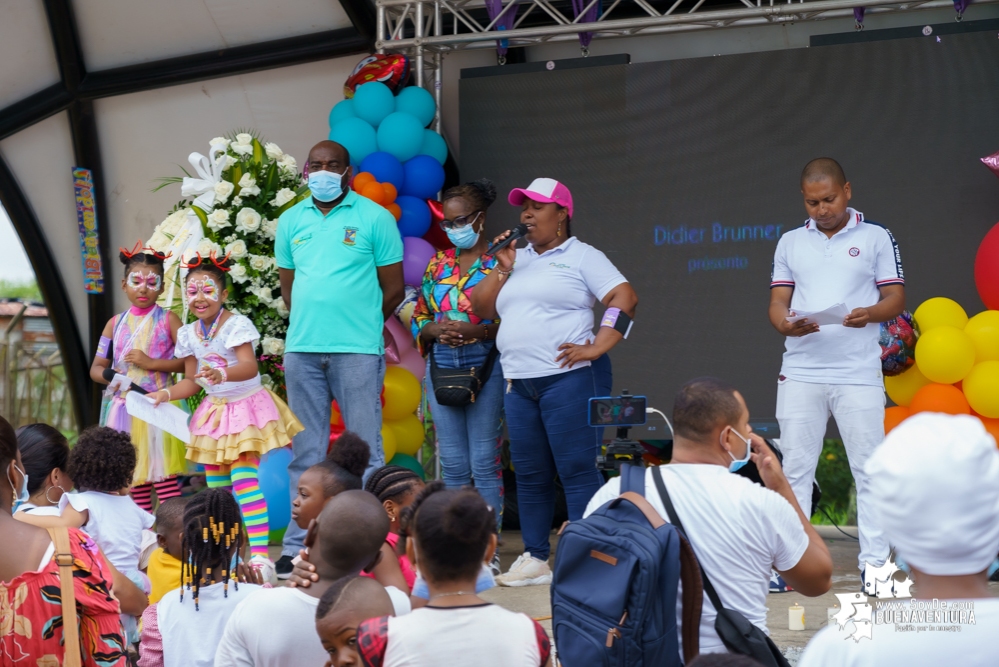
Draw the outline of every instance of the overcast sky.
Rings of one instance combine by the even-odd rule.
[[[4,209],[0,205],[0,248],[3,248],[3,261],[0,261],[0,279],[22,282],[34,280],[34,273],[17,235]]]

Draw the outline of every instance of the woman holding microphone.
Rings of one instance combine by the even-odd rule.
[[[588,425],[588,399],[611,393],[607,375],[590,366],[627,334],[638,300],[630,284],[601,251],[571,236],[572,198],[569,188],[551,178],[537,178],[526,188],[512,189],[507,201],[522,208],[520,221],[527,228],[522,249],[518,239],[495,253],[496,267],[472,292],[472,307],[479,317],[504,320],[497,337],[505,382],[504,405],[510,440],[511,459],[517,476],[518,502],[525,552],[497,582],[504,586],[519,586],[551,583],[552,576],[547,561],[550,554],[549,536],[554,511],[556,471],[564,486],[570,520],[580,520],[587,503],[604,481],[594,466],[599,448],[599,432]],[[593,304],[598,300],[608,308],[595,337]],[[498,244],[512,233],[508,231],[493,240]]]

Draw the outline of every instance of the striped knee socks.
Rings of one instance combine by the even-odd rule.
[[[229,468],[217,465],[205,464],[206,482],[208,488],[221,488],[232,491],[232,485]]]
[[[135,486],[131,489],[131,494],[134,501],[139,507],[148,512],[153,512],[152,501],[152,492],[155,488],[157,498],[159,503],[174,497],[179,497],[181,494],[179,483],[176,476],[172,476],[153,483],[146,483]]]
[[[231,465],[231,476],[234,493],[242,511],[252,556],[261,555],[268,558],[269,524],[267,506],[258,482],[258,473],[259,457],[255,455],[245,455]]]

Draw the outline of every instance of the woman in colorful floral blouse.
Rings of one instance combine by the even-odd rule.
[[[472,311],[469,297],[474,287],[495,268],[495,259],[483,254],[489,245],[483,231],[489,206],[496,200],[496,189],[491,181],[483,179],[451,188],[444,193],[442,227],[456,248],[438,252],[428,265],[412,321],[414,337],[425,356],[432,354],[439,369],[481,367],[494,346],[499,324],[498,320],[481,319]],[[464,407],[452,407],[437,404],[427,372],[428,395],[438,437],[443,477],[448,487],[457,489],[474,481],[475,487],[495,512],[499,529],[503,505],[503,486],[500,460],[501,440],[503,372],[497,357],[488,379],[472,403]]]

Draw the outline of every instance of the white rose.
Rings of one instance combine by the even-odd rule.
[[[223,171],[230,169],[233,165],[237,163],[237,159],[234,156],[226,154],[226,162],[223,167]]]
[[[230,254],[232,259],[241,259],[247,256],[248,252],[247,246],[243,240],[236,240],[226,246],[225,250],[227,254]]]
[[[279,169],[289,175],[295,175],[298,171],[297,162],[291,155],[285,154],[278,161]]]
[[[241,133],[236,135],[236,140],[229,144],[231,149],[238,154],[243,155],[250,155],[253,151],[252,136],[247,133]]]
[[[264,148],[267,156],[273,160],[279,160],[283,156],[283,152],[277,144],[272,142],[270,142],[265,144]]]
[[[215,232],[226,227],[230,226],[230,215],[229,211],[222,209],[216,209],[208,217],[208,227]]]
[[[237,196],[233,198],[232,202],[232,206],[234,207],[238,207],[242,205],[243,201],[241,197]]]
[[[262,344],[262,350],[265,354],[274,356],[283,354],[285,349],[284,341],[273,337],[263,337]]]
[[[274,308],[278,315],[283,318],[287,319],[290,313],[283,300],[279,298],[275,301]]]
[[[268,239],[275,239],[278,224],[278,220],[263,219],[260,230]]]
[[[267,270],[270,266],[273,259],[266,256],[256,255],[249,255],[249,262],[250,268],[260,272]]]
[[[215,137],[209,141],[211,147],[218,145],[228,144],[228,140],[224,137]]]
[[[224,203],[232,193],[234,189],[234,187],[232,183],[223,180],[215,184],[214,189],[216,198],[220,203]]]
[[[259,286],[251,287],[250,292],[256,296],[261,304],[264,305],[270,306],[273,299],[273,294],[271,288],[260,285]]]
[[[230,268],[229,275],[235,283],[245,283],[249,277],[245,266],[239,263],[236,263]]]
[[[185,208],[177,211],[171,214],[158,225],[155,231],[173,235],[186,223],[189,209]]]
[[[292,201],[296,196],[295,192],[288,188],[281,188],[276,194],[275,198],[268,203],[273,206],[279,208],[290,201]]]
[[[218,256],[221,251],[220,247],[209,239],[203,238],[198,244],[196,248],[196,253],[200,254],[201,258],[206,258],[210,257],[213,251]]]
[[[261,215],[251,208],[241,208],[236,215],[236,230],[247,233],[256,231],[260,227],[261,221]]]
[[[256,181],[250,173],[247,173],[242,176],[239,182],[239,185],[241,189],[240,194],[247,196],[255,196],[260,194],[260,188],[256,185]]]

